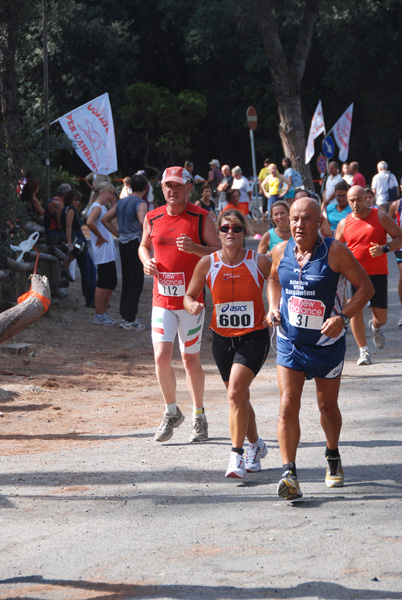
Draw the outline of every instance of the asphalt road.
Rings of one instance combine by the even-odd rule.
[[[292,504],[276,497],[276,486],[282,470],[276,435],[278,396],[273,351],[251,390],[261,433],[270,449],[261,473],[250,474],[241,482],[224,478],[230,448],[225,391],[207,350],[204,356],[207,378],[206,408],[210,426],[210,442],[198,445],[187,444],[191,418],[190,405],[182,376],[179,382],[178,396],[187,418],[168,444],[156,444],[153,440],[154,429],[133,429],[118,440],[53,452],[0,457],[0,599],[76,600],[149,598],[156,599],[179,599],[250,600],[262,598],[391,600],[402,599],[401,450],[402,328],[395,327],[400,313],[395,258],[390,258],[389,319],[384,329],[387,343],[381,352],[369,342],[374,364],[357,368],[357,350],[352,336],[348,334],[346,362],[340,396],[343,424],[341,450],[346,479],[344,488],[327,489],[324,483],[324,444],[312,382],[306,383],[301,412],[302,437],[297,460],[303,499]]]

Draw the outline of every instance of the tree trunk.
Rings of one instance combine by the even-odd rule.
[[[309,165],[305,165],[305,131],[303,122],[300,95],[284,98],[277,98],[279,118],[280,118],[278,129],[282,144],[284,156],[291,159],[292,166],[306,178],[306,182],[309,188],[313,190],[312,183],[311,173]]]
[[[15,169],[20,170],[24,165],[24,155],[22,143],[21,126],[18,105],[17,80],[15,60],[17,43],[20,32],[20,26],[24,21],[24,0],[2,0],[0,11],[0,108],[4,126],[3,132],[5,140],[5,146],[8,150],[9,167],[11,172]]]
[[[309,165],[305,165],[305,150],[306,144],[305,131],[302,114],[300,87],[311,46],[313,30],[317,19],[321,0],[305,0],[304,11],[295,50],[290,64],[285,55],[279,36],[278,29],[271,0],[250,0],[257,20],[261,30],[263,41],[274,85],[279,117],[279,134],[285,156],[291,159],[292,166],[302,174],[309,188],[314,189]]]
[[[46,312],[43,305],[39,298],[32,296],[21,303],[1,313],[0,314],[0,344],[28,327]],[[48,278],[37,275],[32,275],[31,284],[31,289],[49,300],[51,299]]]

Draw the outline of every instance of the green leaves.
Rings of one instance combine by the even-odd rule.
[[[130,142],[128,150],[134,159],[145,153],[149,158],[150,164],[162,169],[166,164],[183,161],[187,154],[191,152],[191,133],[193,129],[203,118],[206,112],[206,100],[201,94],[188,90],[184,90],[176,94],[163,87],[159,87],[151,83],[138,82],[129,86],[126,91],[126,102],[118,111],[119,118],[126,132],[130,134]]]

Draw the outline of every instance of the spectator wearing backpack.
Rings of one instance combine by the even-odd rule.
[[[377,205],[379,209],[383,210],[388,213],[392,202],[400,198],[400,189],[395,175],[388,170],[388,164],[384,161],[380,161],[377,165],[377,170],[378,172],[373,178],[371,187],[375,194],[376,205]]]

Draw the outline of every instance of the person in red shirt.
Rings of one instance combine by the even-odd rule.
[[[152,319],[152,337],[156,367],[156,373],[165,403],[165,412],[161,423],[155,435],[155,441],[164,442],[172,437],[174,428],[178,427],[184,420],[184,416],[176,404],[176,379],[172,365],[173,345],[178,333],[182,359],[186,374],[186,379],[193,402],[194,409],[193,428],[190,438],[191,442],[207,441],[208,437],[208,429],[203,406],[204,384],[204,374],[200,361],[200,349],[204,316],[204,312],[196,317],[189,315],[183,306],[183,299],[195,267],[200,258],[218,249],[220,245],[214,223],[207,211],[188,202],[192,186],[190,174],[182,167],[170,167],[164,171],[162,179],[162,189],[166,204],[146,214],[143,226],[143,235],[139,250],[139,257],[143,264],[145,274],[154,276]]]
[[[353,177],[353,181],[351,185],[358,185],[364,188],[366,187],[366,180],[364,176],[360,173],[360,167],[358,162],[355,161],[350,163],[349,168],[349,172]]]
[[[373,333],[373,344],[381,350],[385,344],[385,338],[380,329],[387,321],[387,286],[388,264],[386,254],[391,250],[397,250],[402,244],[402,231],[387,213],[367,206],[365,191],[362,187],[354,185],[348,192],[348,201],[352,211],[348,216],[339,223],[335,235],[336,239],[346,244],[357,260],[366,271],[375,289],[374,296],[370,299],[372,318],[369,322],[369,326]],[[363,309],[351,318],[351,328],[360,352],[356,365],[366,365],[371,364],[371,359],[367,344],[363,313]],[[387,245],[387,234],[393,239]],[[352,287],[352,293],[356,291]]]

